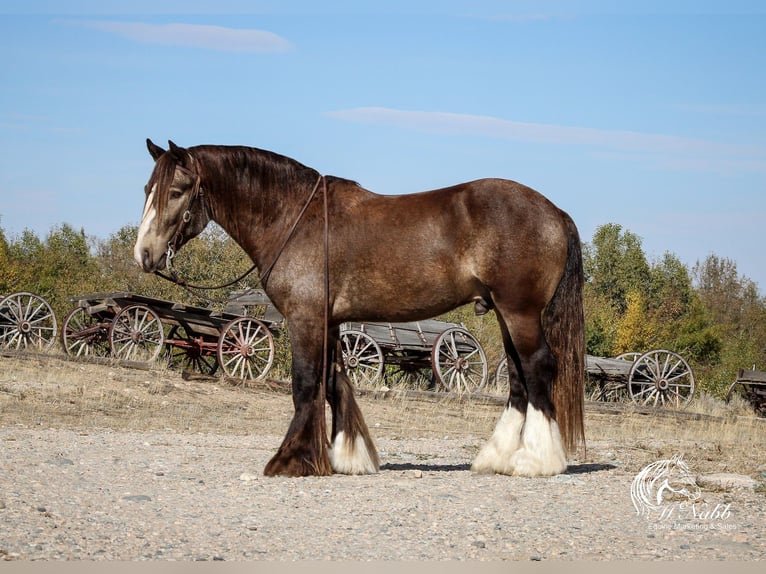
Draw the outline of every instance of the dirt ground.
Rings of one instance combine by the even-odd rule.
[[[389,511],[397,515],[379,521],[384,531],[369,531],[367,543],[350,541],[335,555],[325,556],[308,538],[302,551],[287,551],[276,542],[289,531],[295,534],[296,523],[278,529],[279,507],[259,507],[258,516],[273,516],[268,526],[257,519],[236,518],[246,533],[274,531],[257,552],[229,543],[222,546],[209,536],[198,543],[167,543],[161,552],[141,535],[143,547],[126,541],[123,550],[85,535],[90,522],[102,532],[106,518],[76,504],[76,510],[50,510],[65,496],[59,490],[67,487],[52,485],[38,479],[54,460],[59,473],[84,465],[75,482],[97,500],[106,490],[105,484],[123,480],[113,475],[97,475],[88,461],[93,448],[132,449],[136,443],[216,450],[214,445],[228,445],[242,453],[243,462],[222,479],[232,489],[246,484],[269,490],[269,499],[302,496],[313,489],[321,496],[341,483],[321,479],[264,479],[261,468],[278,446],[293,414],[287,383],[276,381],[245,385],[221,379],[192,379],[167,369],[137,370],[113,364],[71,362],[55,356],[0,357],[0,448],[6,452],[0,465],[0,559],[265,559],[348,558],[348,559],[498,559],[599,558],[632,557],[644,559],[766,558],[766,420],[709,400],[681,412],[651,412],[625,405],[586,403],[586,449],[571,460],[569,473],[553,479],[520,479],[516,477],[479,477],[470,473],[470,461],[489,435],[502,409],[502,400],[482,397],[456,398],[445,394],[360,390],[358,401],[381,452],[383,462],[378,484],[360,477],[342,477],[344,496],[363,496],[362,502],[352,501],[353,511],[366,514],[365,506],[384,517]],[[636,521],[630,498],[630,480],[649,464],[681,453],[694,474],[735,473],[757,481],[756,487],[744,491],[710,487],[707,499],[740,512],[736,530],[711,537],[710,531],[694,534],[667,527],[665,533]],[[581,518],[586,526],[572,526],[570,517],[562,515],[561,531],[545,534],[567,548],[539,545],[539,527],[532,522],[516,525],[512,537],[504,529],[503,519],[494,520],[492,528],[467,515],[488,504],[492,513],[498,511],[488,493],[514,485],[544,500],[551,490],[564,489],[553,500],[566,499],[566,490],[584,488],[597,504],[618,501],[605,507],[601,517]],[[431,481],[425,543],[410,548],[411,535],[398,544],[399,549],[382,552],[375,539],[390,537],[393,540],[407,530],[407,518],[397,504],[398,491],[413,496],[408,512],[425,504],[417,487]],[[468,513],[443,518],[454,526],[443,533],[436,528],[439,496],[452,503],[453,513],[459,497],[452,489],[457,484],[469,495],[477,497]],[[56,533],[45,530],[57,517],[79,532],[78,542],[62,539],[63,525]],[[588,528],[603,528],[610,522],[621,532],[631,532],[598,542]],[[162,497],[157,494],[123,494],[122,499],[137,504]],[[47,488],[60,489],[49,494],[48,503],[33,504],[28,501]],[[180,516],[174,523],[183,541],[190,536]],[[390,499],[388,505],[371,500],[369,488]],[[221,491],[217,504],[225,511],[232,497]],[[134,465],[155,455],[136,451]],[[152,479],[172,473],[157,466]],[[572,550],[573,540],[582,540],[583,548]],[[125,492],[136,492],[125,476]],[[178,493],[177,504],[192,504]],[[487,498],[475,489],[484,484]],[[521,493],[511,496],[521,506]],[[461,528],[467,529],[465,537],[457,538]],[[130,532],[143,527],[124,526]],[[336,540],[340,533],[325,534]]]

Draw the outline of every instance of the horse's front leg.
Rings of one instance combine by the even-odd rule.
[[[267,464],[264,470],[266,476],[284,475],[289,476],[323,476],[332,474],[329,453],[329,446],[325,416],[325,390],[322,384],[322,364],[331,364],[322,360],[323,348],[323,336],[321,330],[291,329],[290,335],[292,350],[292,389],[294,408],[294,415],[285,437],[277,452]]]
[[[335,472],[343,474],[373,474],[379,472],[380,460],[377,451],[354,395],[354,388],[343,367],[341,347],[337,337],[333,337],[335,346],[334,362],[335,366],[327,390],[327,399],[332,409],[332,447],[330,453],[332,467]]]

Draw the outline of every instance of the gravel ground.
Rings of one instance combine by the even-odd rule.
[[[169,370],[140,371],[118,367],[74,363],[54,357],[0,358],[0,560],[146,560],[151,561],[326,560],[651,560],[766,559],[766,421],[732,416],[696,417],[604,409],[598,404],[586,405],[587,454],[572,462],[566,475],[536,479],[471,474],[468,465],[490,433],[503,407],[445,396],[390,398],[360,396],[360,403],[384,463],[378,475],[289,479],[263,477],[263,468],[280,443],[292,414],[291,398],[281,385],[235,386],[216,380],[190,381]],[[738,473],[756,480],[755,489],[704,488],[697,510],[727,509],[725,513],[654,523],[636,514],[631,498],[631,482],[645,465],[682,452],[695,473]]]
[[[0,554],[7,560],[306,560],[528,560],[569,559],[756,559],[766,557],[766,512],[763,493],[757,491],[707,492],[706,501],[730,504],[729,517],[699,521],[696,527],[681,525],[659,529],[635,514],[629,490],[635,473],[621,469],[621,462],[572,464],[567,474],[547,479],[473,475],[467,465],[481,441],[464,438],[378,439],[384,468],[374,476],[287,479],[262,477],[261,470],[281,440],[279,436],[244,437],[215,434],[186,434],[173,431],[117,432],[106,430],[34,430],[18,426],[0,428]]]

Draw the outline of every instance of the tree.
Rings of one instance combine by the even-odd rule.
[[[712,316],[722,342],[719,362],[711,367],[705,375],[720,392],[729,386],[739,368],[766,368],[766,300],[758,294],[757,284],[738,273],[736,263],[728,259],[711,254],[704,261],[695,263],[693,274],[696,284],[696,292],[705,311]]]
[[[626,311],[628,293],[634,290],[646,292],[650,279],[649,267],[641,245],[641,239],[629,231],[623,231],[621,225],[610,223],[598,227],[594,234],[592,243],[584,248],[584,269],[587,282],[596,293],[606,298],[615,311],[621,314]]]

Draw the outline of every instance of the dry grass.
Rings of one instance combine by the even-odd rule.
[[[169,429],[184,432],[283,435],[292,416],[292,403],[286,383],[236,385],[221,379],[185,380],[179,373],[161,368],[145,371],[125,368],[117,365],[100,365],[71,362],[58,356],[41,356],[21,358],[0,357],[0,418],[2,424],[62,428],[109,428],[117,430]],[[627,405],[586,404],[587,455],[579,457],[581,463],[620,461],[627,469],[636,470],[658,458],[682,452],[700,472],[740,472],[758,477],[766,448],[766,420],[752,415],[745,404],[728,405],[704,395],[683,412],[649,412]],[[478,445],[490,435],[503,406],[497,402],[464,400],[450,395],[394,391],[387,393],[362,392],[358,402],[373,433],[376,437],[466,437],[467,444]]]

